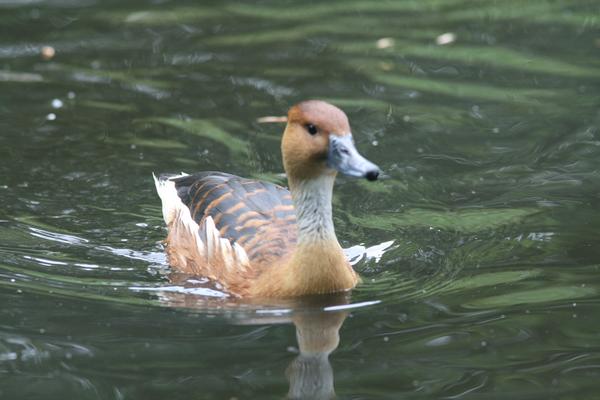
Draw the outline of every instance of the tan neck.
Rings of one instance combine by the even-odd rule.
[[[313,178],[300,180],[292,178],[289,180],[291,193],[296,215],[298,231],[298,241],[299,245],[304,245],[317,246],[325,244],[338,243],[332,219],[332,194],[335,178],[335,174],[323,174]]]
[[[263,274],[256,285],[252,294],[255,296],[288,297],[339,292],[351,289],[358,283],[358,277],[346,259],[342,249],[337,240],[333,226],[331,200],[335,174],[330,174],[307,180],[298,180],[291,178],[289,182],[296,213],[298,233],[298,242],[293,252],[283,265],[275,265],[268,274]]]
[[[258,285],[259,289],[267,292],[272,296],[284,297],[339,292],[353,288],[358,281],[358,277],[347,261],[335,234],[332,218],[331,199],[335,174],[308,180],[298,180],[290,179],[290,185],[292,196],[296,211],[298,234],[298,244],[285,265],[277,266],[267,280]]]

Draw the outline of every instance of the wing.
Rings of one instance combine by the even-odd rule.
[[[157,189],[163,202],[163,214],[170,231],[168,241],[179,243],[186,241],[181,237],[186,234],[179,226],[187,226],[187,231],[195,231],[199,241],[195,244],[206,249],[203,256],[209,268],[216,269],[220,267],[216,264],[236,264],[240,268],[262,269],[264,266],[273,264],[292,252],[296,242],[296,219],[290,193],[284,188],[270,183],[242,178],[237,176],[218,172],[204,172],[191,175],[162,176],[156,181]],[[207,275],[218,279],[221,274],[211,270]],[[201,270],[205,268],[196,264],[195,268]]]

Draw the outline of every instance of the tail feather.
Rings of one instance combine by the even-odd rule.
[[[179,196],[174,180],[188,175],[183,173],[178,175],[161,175],[157,177],[153,174],[156,189],[162,202],[163,217],[169,229],[169,234],[167,240],[167,245],[169,249],[170,261],[180,272],[198,274],[220,279],[220,271],[225,274],[231,273],[237,269],[247,270],[249,263],[249,259],[245,250],[236,243],[232,244],[228,239],[222,237],[211,216],[206,216],[198,223],[192,218],[189,208],[184,204]],[[171,257],[177,258],[171,261]]]

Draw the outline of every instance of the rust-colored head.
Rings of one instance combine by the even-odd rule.
[[[282,151],[284,167],[290,180],[301,180],[314,178],[326,174],[335,175],[337,170],[352,176],[366,177],[370,180],[376,179],[379,172],[379,168],[359,155],[354,145],[347,116],[342,110],[326,102],[317,100],[310,100],[299,103],[288,110],[288,120],[282,141]]]

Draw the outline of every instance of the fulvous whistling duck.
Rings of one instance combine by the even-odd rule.
[[[203,172],[190,175],[162,175],[154,181],[161,200],[164,219],[168,227],[166,247],[169,263],[176,272],[206,277],[218,282],[231,294],[242,297],[289,297],[345,291],[355,287],[359,278],[346,259],[334,231],[331,200],[334,181],[338,171],[346,175],[376,180],[380,172],[378,167],[360,155],[355,147],[347,116],[338,108],[324,101],[311,100],[297,104],[289,110],[281,147],[284,165],[290,190],[271,183],[248,179],[221,172]]]

